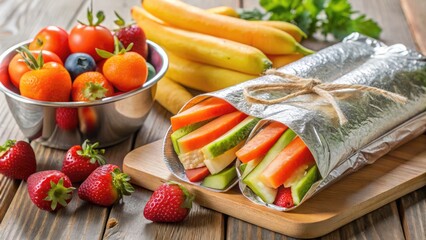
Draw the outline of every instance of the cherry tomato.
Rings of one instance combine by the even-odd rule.
[[[52,52],[59,56],[63,63],[67,57],[70,53],[68,42],[68,33],[63,29],[59,27],[55,26],[49,26],[40,30],[37,34],[34,39],[29,45],[29,50],[47,50]]]
[[[92,26],[79,24],[72,29],[69,36],[69,46],[72,53],[81,52],[91,55],[96,61],[103,60],[96,52],[96,48],[104,50],[110,52],[114,52],[114,39],[113,35],[110,30],[102,26]]]
[[[8,70],[11,82],[14,83],[12,84],[18,88],[19,88],[20,77],[31,69],[27,66],[22,57],[18,52],[12,59],[9,64],[8,66]],[[62,65],[63,65],[63,63],[59,57],[54,53],[46,50],[42,51],[43,60],[45,63],[50,62],[56,62]],[[39,50],[33,50],[31,51],[30,51],[35,58],[38,58],[38,56],[40,52]]]

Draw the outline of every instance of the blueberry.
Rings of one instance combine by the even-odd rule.
[[[72,79],[74,79],[79,75],[85,72],[91,71],[95,71],[96,69],[96,64],[94,58],[89,55],[85,53],[74,53],[70,55],[69,55],[65,62],[65,67],[68,71],[70,74]]]
[[[155,76],[156,75],[156,71],[153,65],[148,62],[146,62],[148,70],[148,73],[147,80],[149,80]]]

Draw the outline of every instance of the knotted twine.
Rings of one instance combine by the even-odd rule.
[[[382,96],[397,103],[406,103],[407,98],[398,94],[378,88],[365,85],[329,83],[323,83],[321,80],[313,78],[303,78],[293,75],[280,72],[275,69],[270,69],[265,72],[265,75],[269,75],[278,76],[286,82],[278,83],[274,83],[258,84],[245,87],[243,93],[246,100],[252,103],[257,103],[270,105],[279,103],[298,96],[308,94],[315,94],[321,97],[333,107],[338,117],[340,125],[347,123],[347,119],[332,94],[333,91],[340,90],[347,90],[351,89],[360,92],[367,92]],[[263,99],[253,96],[253,94],[276,90],[288,90],[293,91],[289,94],[280,98],[270,99]]]

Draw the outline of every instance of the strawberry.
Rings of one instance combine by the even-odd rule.
[[[284,186],[280,186],[278,189],[278,192],[274,202],[274,205],[281,206],[281,207],[290,208],[294,206],[293,200],[290,187],[286,188]]]
[[[123,195],[130,195],[134,190],[133,186],[129,183],[130,179],[128,175],[121,172],[118,166],[111,164],[107,164],[99,167],[92,172],[89,176],[80,186],[78,190],[78,195],[81,199],[103,206],[110,206],[117,202],[121,199]]]
[[[43,171],[32,174],[28,179],[28,183],[27,187],[30,198],[35,205],[39,208],[43,210],[50,211],[54,211],[66,206],[71,201],[72,197],[72,191],[76,188],[73,188],[70,179],[63,173],[59,171],[55,170],[46,170],[48,171]]]
[[[32,174],[36,172],[36,161],[35,154],[30,144],[24,141],[8,140],[0,147],[0,173],[8,177],[15,179],[21,179],[25,180]]]
[[[123,44],[124,48],[127,48],[132,42],[133,44],[133,48],[132,46],[131,51],[139,53],[142,56],[146,59],[148,54],[148,46],[146,42],[146,36],[143,30],[139,26],[135,25],[126,25],[125,21],[116,11],[115,13],[118,19],[114,21],[116,25],[118,25],[119,29],[115,31],[115,34],[121,43]]]
[[[77,108],[63,108],[61,107],[56,109],[56,123],[58,127],[64,130],[72,130],[78,127],[78,112]]]
[[[99,146],[99,143],[89,144],[89,140],[85,140],[81,146],[79,145],[72,146],[66,153],[63,161],[63,165],[61,171],[69,177],[72,182],[79,182],[83,181],[98,167],[105,164],[105,158],[103,155],[106,151],[103,149],[94,149]]]
[[[162,185],[156,190],[154,192],[146,204],[143,213],[145,218],[154,222],[177,222],[181,221],[186,218],[190,211],[192,206],[192,201],[194,200],[194,196],[182,185],[176,182],[170,181]]]

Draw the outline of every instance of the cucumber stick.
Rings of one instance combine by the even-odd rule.
[[[231,149],[247,138],[251,131],[260,119],[250,116],[248,116],[241,122],[223,135],[212,142],[203,147],[202,151],[206,158],[207,159],[212,159],[222,154],[228,150]]]
[[[257,165],[255,169],[244,178],[243,181],[250,189],[266,203],[270,204],[274,202],[277,193],[277,189],[271,188],[266,186],[260,181],[259,176],[264,170],[281,151],[293,140],[296,135],[291,129],[287,129],[284,133],[267,153],[261,162]]]
[[[229,167],[216,174],[210,175],[206,177],[203,181],[201,185],[207,187],[222,190],[220,189],[225,189],[226,187],[230,185],[237,176],[236,168],[233,166]]]
[[[314,165],[314,166],[310,168],[306,174],[296,183],[291,187],[292,196],[294,204],[297,205],[301,202],[303,198],[310,188],[311,188],[312,184],[318,180],[320,176],[320,174],[316,165]]]
[[[174,150],[175,150],[176,154],[180,155],[180,150],[177,141],[181,138],[199,128],[209,121],[201,121],[203,122],[198,122],[181,128],[173,132],[170,137],[171,137],[172,142]]]

